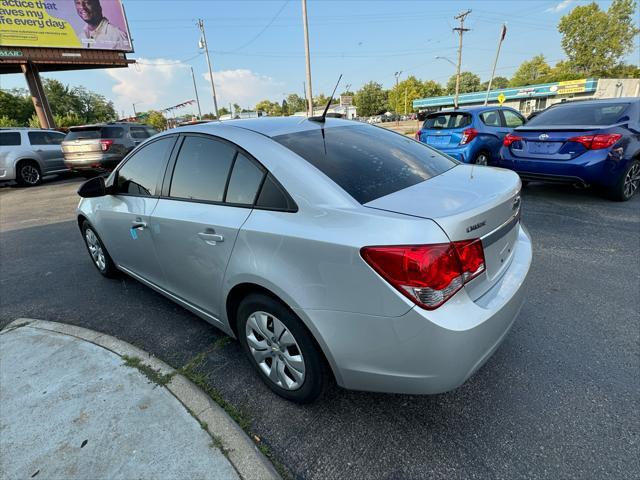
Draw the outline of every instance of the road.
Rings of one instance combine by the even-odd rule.
[[[19,317],[63,321],[95,329],[137,345],[178,368],[204,351],[206,381],[249,419],[251,432],[259,437],[294,479],[541,478],[640,478],[639,376],[640,368],[640,196],[627,203],[613,203],[589,192],[566,187],[531,184],[523,193],[523,218],[534,239],[534,259],[526,304],[505,343],[477,374],[456,391],[434,396],[411,396],[351,392],[333,387],[321,401],[309,406],[298,406],[277,398],[263,385],[244,358],[237,342],[219,342],[224,336],[212,326],[130,278],[107,280],[98,274],[87,255],[73,215],[79,179],[54,179],[34,189],[0,188],[0,327]]]

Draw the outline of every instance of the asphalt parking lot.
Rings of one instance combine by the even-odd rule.
[[[53,178],[34,188],[0,187],[0,327],[19,317],[68,322],[110,334],[145,349],[178,368],[204,351],[203,369],[210,385],[248,418],[251,432],[258,436],[294,479],[348,478],[387,479],[445,478],[450,479],[489,478],[640,478],[640,195],[626,203],[613,203],[588,191],[532,183],[523,193],[523,220],[533,236],[535,254],[529,286],[529,295],[518,321],[500,349],[474,377],[455,391],[435,396],[408,396],[350,392],[333,387],[321,401],[309,406],[296,406],[275,396],[262,384],[243,356],[237,343],[220,341],[223,333],[129,277],[109,281],[98,274],[86,253],[74,216],[79,178]]]

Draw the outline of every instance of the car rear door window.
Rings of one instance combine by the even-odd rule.
[[[505,126],[511,128],[515,128],[524,125],[524,118],[512,111],[508,110],[504,110],[502,111],[504,118],[505,122]]]
[[[501,127],[501,120],[498,111],[492,110],[494,111],[487,111],[480,114],[481,121],[487,126],[494,127]]]
[[[130,127],[130,134],[132,138],[137,139],[145,139],[149,137],[150,136],[147,131],[148,130],[143,127],[132,127],[134,126]]]
[[[0,146],[17,146],[21,145],[21,138],[19,132],[0,132]]]
[[[264,170],[251,160],[239,152],[234,163],[232,172],[227,189],[225,201],[229,203],[248,205],[253,205],[257,194],[265,174]]]
[[[236,154],[236,149],[227,143],[217,140],[200,136],[187,136],[184,140],[177,158],[173,173],[169,196],[179,198],[203,201],[222,202],[224,195],[225,187],[231,166]]]
[[[28,137],[31,145],[59,145],[65,137],[64,135],[52,132],[40,131],[33,131],[28,133]]]
[[[124,129],[120,127],[103,127],[101,131],[101,139],[116,139],[124,137]]]
[[[291,198],[269,173],[264,182],[257,200],[256,203],[256,207],[275,210],[295,211],[297,207]]]
[[[444,172],[457,165],[456,161],[446,157],[430,147],[404,136],[385,129],[363,125],[320,128],[272,137],[273,139],[293,151],[320,170],[359,202],[363,204],[429,179]]]
[[[165,137],[144,146],[133,154],[117,172],[117,193],[147,196],[154,196],[158,194],[157,187],[158,181],[162,173],[169,150],[175,141],[175,137]]]

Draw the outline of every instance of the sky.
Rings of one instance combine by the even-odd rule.
[[[213,75],[219,107],[235,103],[249,109],[264,98],[279,102],[289,93],[302,94],[306,75],[301,0],[123,0],[135,52],[127,55],[139,63],[128,68],[44,73],[43,78],[54,78],[71,86],[84,86],[112,100],[120,116],[132,115],[134,102],[137,111],[166,108],[195,98],[190,66],[194,71],[203,114],[214,110],[206,58],[198,47],[199,31],[196,25],[198,17],[204,20],[213,66]],[[490,75],[502,23],[506,22],[508,31],[499,58],[496,75],[510,77],[522,61],[542,53],[552,65],[565,57],[557,27],[560,18],[576,6],[588,3],[584,0],[423,0],[419,1],[363,0],[307,0],[313,94],[330,94],[339,75],[344,75],[338,92],[349,86],[353,92],[372,79],[387,88],[395,84],[394,72],[402,71],[400,81],[410,75],[444,84],[455,71],[455,66],[437,56],[456,61],[458,37],[452,30],[457,24],[453,17],[466,9],[472,10],[464,26],[472,29],[464,35],[462,69],[477,73],[484,82]],[[26,88],[24,76],[18,74],[0,76],[0,89]],[[636,49],[626,58],[629,63],[640,64],[640,50],[636,40]],[[194,105],[175,112],[184,115],[198,112]],[[612,1],[597,1],[602,9],[607,9]]]

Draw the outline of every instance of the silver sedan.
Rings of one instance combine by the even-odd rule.
[[[77,219],[93,263],[108,278],[122,271],[185,307],[238,340],[263,381],[277,394],[296,402],[316,400],[329,380],[349,389],[416,394],[440,393],[459,386],[489,358],[504,338],[519,313],[525,294],[524,284],[533,258],[530,238],[520,222],[520,179],[507,170],[461,164],[429,147],[404,136],[374,126],[336,119],[318,120],[289,117],[216,122],[174,129],[148,140],[129,155],[106,180],[96,177],[81,186]]]

